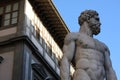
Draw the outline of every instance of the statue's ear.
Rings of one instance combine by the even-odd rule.
[[[86,14],[86,19],[89,23],[90,17],[91,19],[90,15]]]

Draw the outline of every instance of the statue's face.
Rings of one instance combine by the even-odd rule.
[[[90,29],[91,29],[93,34],[96,35],[100,33],[100,28],[101,22],[100,24],[99,17],[97,16],[95,16],[89,19],[89,23]]]

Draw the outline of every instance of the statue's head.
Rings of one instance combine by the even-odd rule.
[[[81,24],[82,26],[84,22],[87,22],[89,26],[92,31],[93,34],[96,35],[99,33],[100,33],[100,26],[101,24],[99,19],[98,14],[95,10],[86,10],[82,12],[78,19],[78,21],[81,27]]]

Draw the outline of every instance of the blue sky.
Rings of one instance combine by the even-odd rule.
[[[100,20],[102,25],[101,26],[101,33],[98,35],[94,37],[101,41],[105,43],[109,48],[111,53],[110,57],[111,57],[113,67],[117,75],[118,80],[120,80],[120,59],[119,61],[120,57],[120,34],[119,36],[120,32],[120,8],[119,10],[120,4],[120,0],[52,0],[57,9],[67,26],[71,32],[78,32],[80,27],[78,24],[78,17],[82,11],[90,9],[96,10],[99,14]]]

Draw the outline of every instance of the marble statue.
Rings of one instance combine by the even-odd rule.
[[[78,19],[80,26],[80,31],[78,32],[74,32],[67,34],[64,41],[63,52],[63,56],[61,62],[60,61],[61,80],[71,80],[70,75],[70,64],[73,63],[75,70],[74,74],[73,75],[73,80],[117,80],[117,78],[115,72],[112,67],[112,64],[110,58],[110,52],[107,46],[103,43],[98,40],[93,38],[93,35],[96,35],[100,33],[100,25],[101,25],[98,13],[96,11],[92,10],[86,10],[84,11],[83,11]]]

